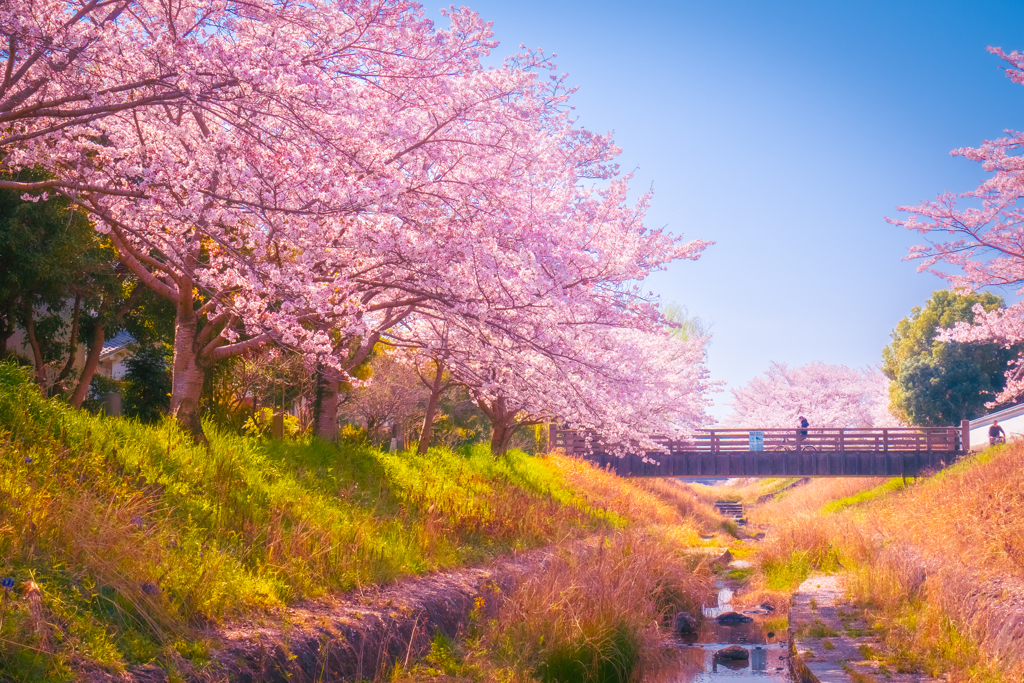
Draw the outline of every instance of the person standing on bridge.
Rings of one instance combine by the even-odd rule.
[[[990,445],[994,445],[997,443],[1005,443],[1005,433],[1002,427],[998,425],[998,421],[994,420],[988,431],[989,435],[989,441]]]
[[[807,428],[809,427],[809,421],[802,415],[798,417],[800,430],[798,430],[797,441],[800,442],[806,438],[808,434]]]

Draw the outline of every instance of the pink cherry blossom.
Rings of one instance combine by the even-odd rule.
[[[830,365],[820,361],[816,361],[793,369],[782,363],[772,363],[767,371],[741,387],[732,389],[731,412],[724,422],[727,426],[746,427],[787,428],[796,426],[801,415],[814,427],[833,428],[886,427],[901,426],[888,410],[888,392],[889,380],[876,368],[857,370],[841,365]]]
[[[955,290],[974,291],[993,286],[1012,287],[1018,295],[1024,293],[1024,214],[1017,203],[1024,193],[1024,159],[1020,154],[1024,141],[1024,132],[1006,131],[1005,137],[983,141],[980,147],[955,149],[951,154],[979,162],[990,175],[977,188],[959,194],[943,193],[935,201],[898,208],[911,215],[904,219],[889,221],[924,234],[927,244],[912,247],[908,260],[920,260],[919,271],[928,270],[946,279]],[[979,307],[975,307],[975,324],[960,323],[936,337],[941,341],[992,341],[1009,346],[1024,341],[1024,305],[1019,303],[1002,310],[986,312]],[[990,405],[1007,402],[1024,394],[1024,367],[1020,358],[1010,363],[1005,388]],[[998,48],[989,48],[990,52],[1003,58],[1007,64],[1006,73],[1014,83],[1024,85],[1024,52],[1006,53]],[[951,268],[939,269],[940,263]]]
[[[0,9],[0,33],[6,40],[6,74],[0,90],[0,150],[6,171],[41,165],[53,178],[27,184],[5,173],[0,187],[62,193],[93,214],[129,269],[177,308],[172,412],[199,435],[198,403],[203,377],[221,359],[270,343],[300,351],[321,370],[330,424],[332,393],[376,343],[405,321],[444,320],[475,337],[493,367],[532,368],[580,385],[609,375],[611,330],[620,330],[619,366],[660,378],[657,344],[629,336],[650,333],[664,322],[652,298],[643,296],[636,284],[676,259],[696,259],[707,245],[643,227],[647,198],[627,203],[628,177],[619,177],[611,138],[579,128],[569,114],[570,91],[542,52],[522,51],[495,68],[482,62],[495,46],[489,26],[468,9],[447,10],[445,28],[434,27],[417,4],[400,0],[339,0],[335,2],[185,0],[172,6],[155,0],[11,0]],[[698,396],[703,385],[700,357],[683,353]],[[544,407],[545,414],[584,415],[563,401]],[[481,396],[496,397],[497,378],[488,381]],[[541,413],[536,401],[515,408]],[[654,354],[651,368],[641,367],[644,354]],[[623,423],[636,423],[622,407]],[[630,384],[621,370],[614,382]]]

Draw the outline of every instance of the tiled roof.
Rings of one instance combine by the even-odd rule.
[[[134,338],[127,331],[122,331],[110,339],[105,341],[104,345],[101,351],[101,358],[105,358],[109,355],[114,353],[129,344],[134,342]]]

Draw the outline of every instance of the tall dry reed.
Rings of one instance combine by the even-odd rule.
[[[579,546],[575,552],[561,551],[544,570],[525,577],[503,603],[486,639],[498,658],[511,669],[530,672],[542,681],[620,682],[639,680],[669,670],[677,663],[675,649],[666,643],[672,616],[677,610],[697,611],[712,593],[712,582],[707,570],[692,571],[680,553],[682,549],[657,533],[625,530],[604,538],[594,546]]]

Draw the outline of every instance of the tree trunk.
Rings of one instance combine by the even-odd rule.
[[[170,407],[171,414],[181,426],[193,436],[198,443],[209,444],[202,429],[200,410],[200,403],[207,368],[202,365],[195,346],[197,340],[198,320],[189,301],[187,307],[183,301],[178,304],[175,325],[174,353],[172,367],[172,389]]]
[[[33,360],[35,368],[35,378],[37,383],[41,388],[45,386],[46,382],[45,364],[43,358],[41,346],[37,337],[32,310],[26,306],[23,310],[26,334],[33,354]]]
[[[440,361],[435,361],[436,373],[430,388],[431,392],[427,405],[417,450],[418,454],[422,455],[426,453],[432,440],[433,428],[435,416],[441,394],[447,386],[443,381],[444,364]]]
[[[336,441],[338,437],[338,415],[339,393],[339,382],[329,377],[324,371],[317,372],[317,399],[315,407],[315,433],[319,438],[330,441]]]
[[[517,424],[511,414],[506,419],[499,421],[492,422],[492,428],[491,451],[493,456],[497,457],[503,455],[507,452],[511,439],[515,432],[521,425]]]
[[[58,376],[56,381],[58,383],[68,376],[73,368],[77,353],[79,328],[82,302],[81,295],[76,295],[73,311],[72,323],[69,338],[69,351],[67,361]]]
[[[6,358],[7,354],[7,343],[9,339],[16,332],[16,323],[15,306],[12,301],[8,301],[6,305],[6,311],[4,317],[4,325],[0,333],[0,359]]]
[[[489,404],[482,400],[477,402],[480,407],[490,419],[492,427],[491,450],[492,456],[499,457],[507,451],[511,438],[520,425],[515,419],[518,410],[511,410],[507,408],[504,398],[499,396],[495,401]]]
[[[96,322],[92,338],[89,345],[85,361],[79,381],[69,400],[70,404],[76,408],[80,408],[88,393],[91,380],[98,367],[105,339],[105,324],[100,317]]]

